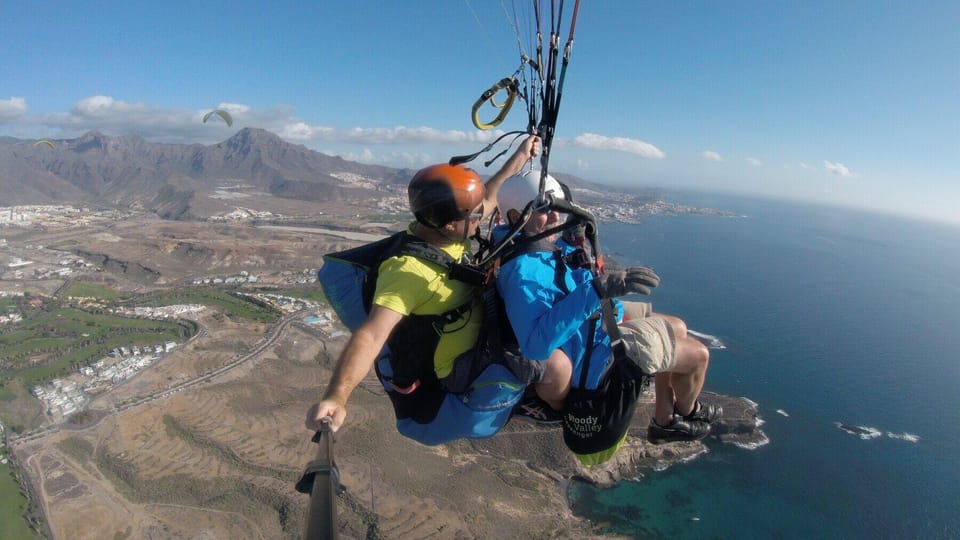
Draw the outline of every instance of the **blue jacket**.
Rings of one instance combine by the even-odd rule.
[[[591,325],[595,327],[590,364],[585,387],[590,390],[597,387],[611,359],[610,338],[603,329],[599,318],[590,317],[600,309],[600,298],[592,285],[593,275],[589,270],[569,267],[561,274],[567,292],[557,286],[557,267],[563,261],[552,252],[533,252],[522,254],[506,262],[500,269],[497,279],[497,288],[504,301],[507,313],[523,354],[530,359],[546,360],[554,349],[561,348],[573,362],[572,386],[579,389]],[[575,249],[559,240],[557,244],[563,256]]]

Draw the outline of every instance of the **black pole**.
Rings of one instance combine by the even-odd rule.
[[[307,466],[308,473],[313,472],[311,496],[306,529],[303,538],[307,540],[336,540],[338,536],[336,513],[336,507],[337,487],[339,483],[337,472],[333,457],[333,433],[330,427],[329,421],[322,421],[320,430],[316,434],[313,440],[319,444],[316,459]]]

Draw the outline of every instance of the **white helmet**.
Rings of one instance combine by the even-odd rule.
[[[538,197],[541,174],[541,170],[531,170],[524,173],[512,176],[502,184],[497,194],[498,205],[502,215],[505,217],[508,210],[514,209],[521,213],[528,203]],[[560,184],[555,178],[548,174],[545,179],[545,194],[552,195],[554,199],[564,199],[564,191]]]

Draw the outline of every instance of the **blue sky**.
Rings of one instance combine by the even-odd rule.
[[[659,2],[582,0],[550,168],[609,184],[734,192],[851,205],[960,223],[960,65],[960,1],[843,1]],[[305,2],[167,2],[8,2],[0,14],[0,134],[24,138],[72,138],[94,128],[113,135],[134,133],[154,141],[214,143],[247,126],[265,128],[294,143],[363,162],[415,168],[480,149],[492,135],[472,128],[469,108],[483,90],[518,67],[519,51],[511,17],[516,3],[524,40],[533,28],[528,0],[456,0]],[[235,125],[199,121],[204,113],[219,106],[233,112]],[[526,117],[518,105],[499,129],[525,129]],[[574,2],[566,0],[567,18]]]

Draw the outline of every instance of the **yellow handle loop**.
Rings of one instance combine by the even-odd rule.
[[[506,77],[499,81],[483,93],[473,106],[472,111],[472,119],[474,126],[481,130],[488,130],[493,128],[500,124],[505,119],[511,108],[518,94],[517,90],[516,81],[513,77]],[[495,108],[500,109],[500,113],[493,120],[487,123],[482,122],[479,117],[479,110],[487,101]],[[504,102],[498,104],[494,98],[502,91],[506,91],[507,96]]]

